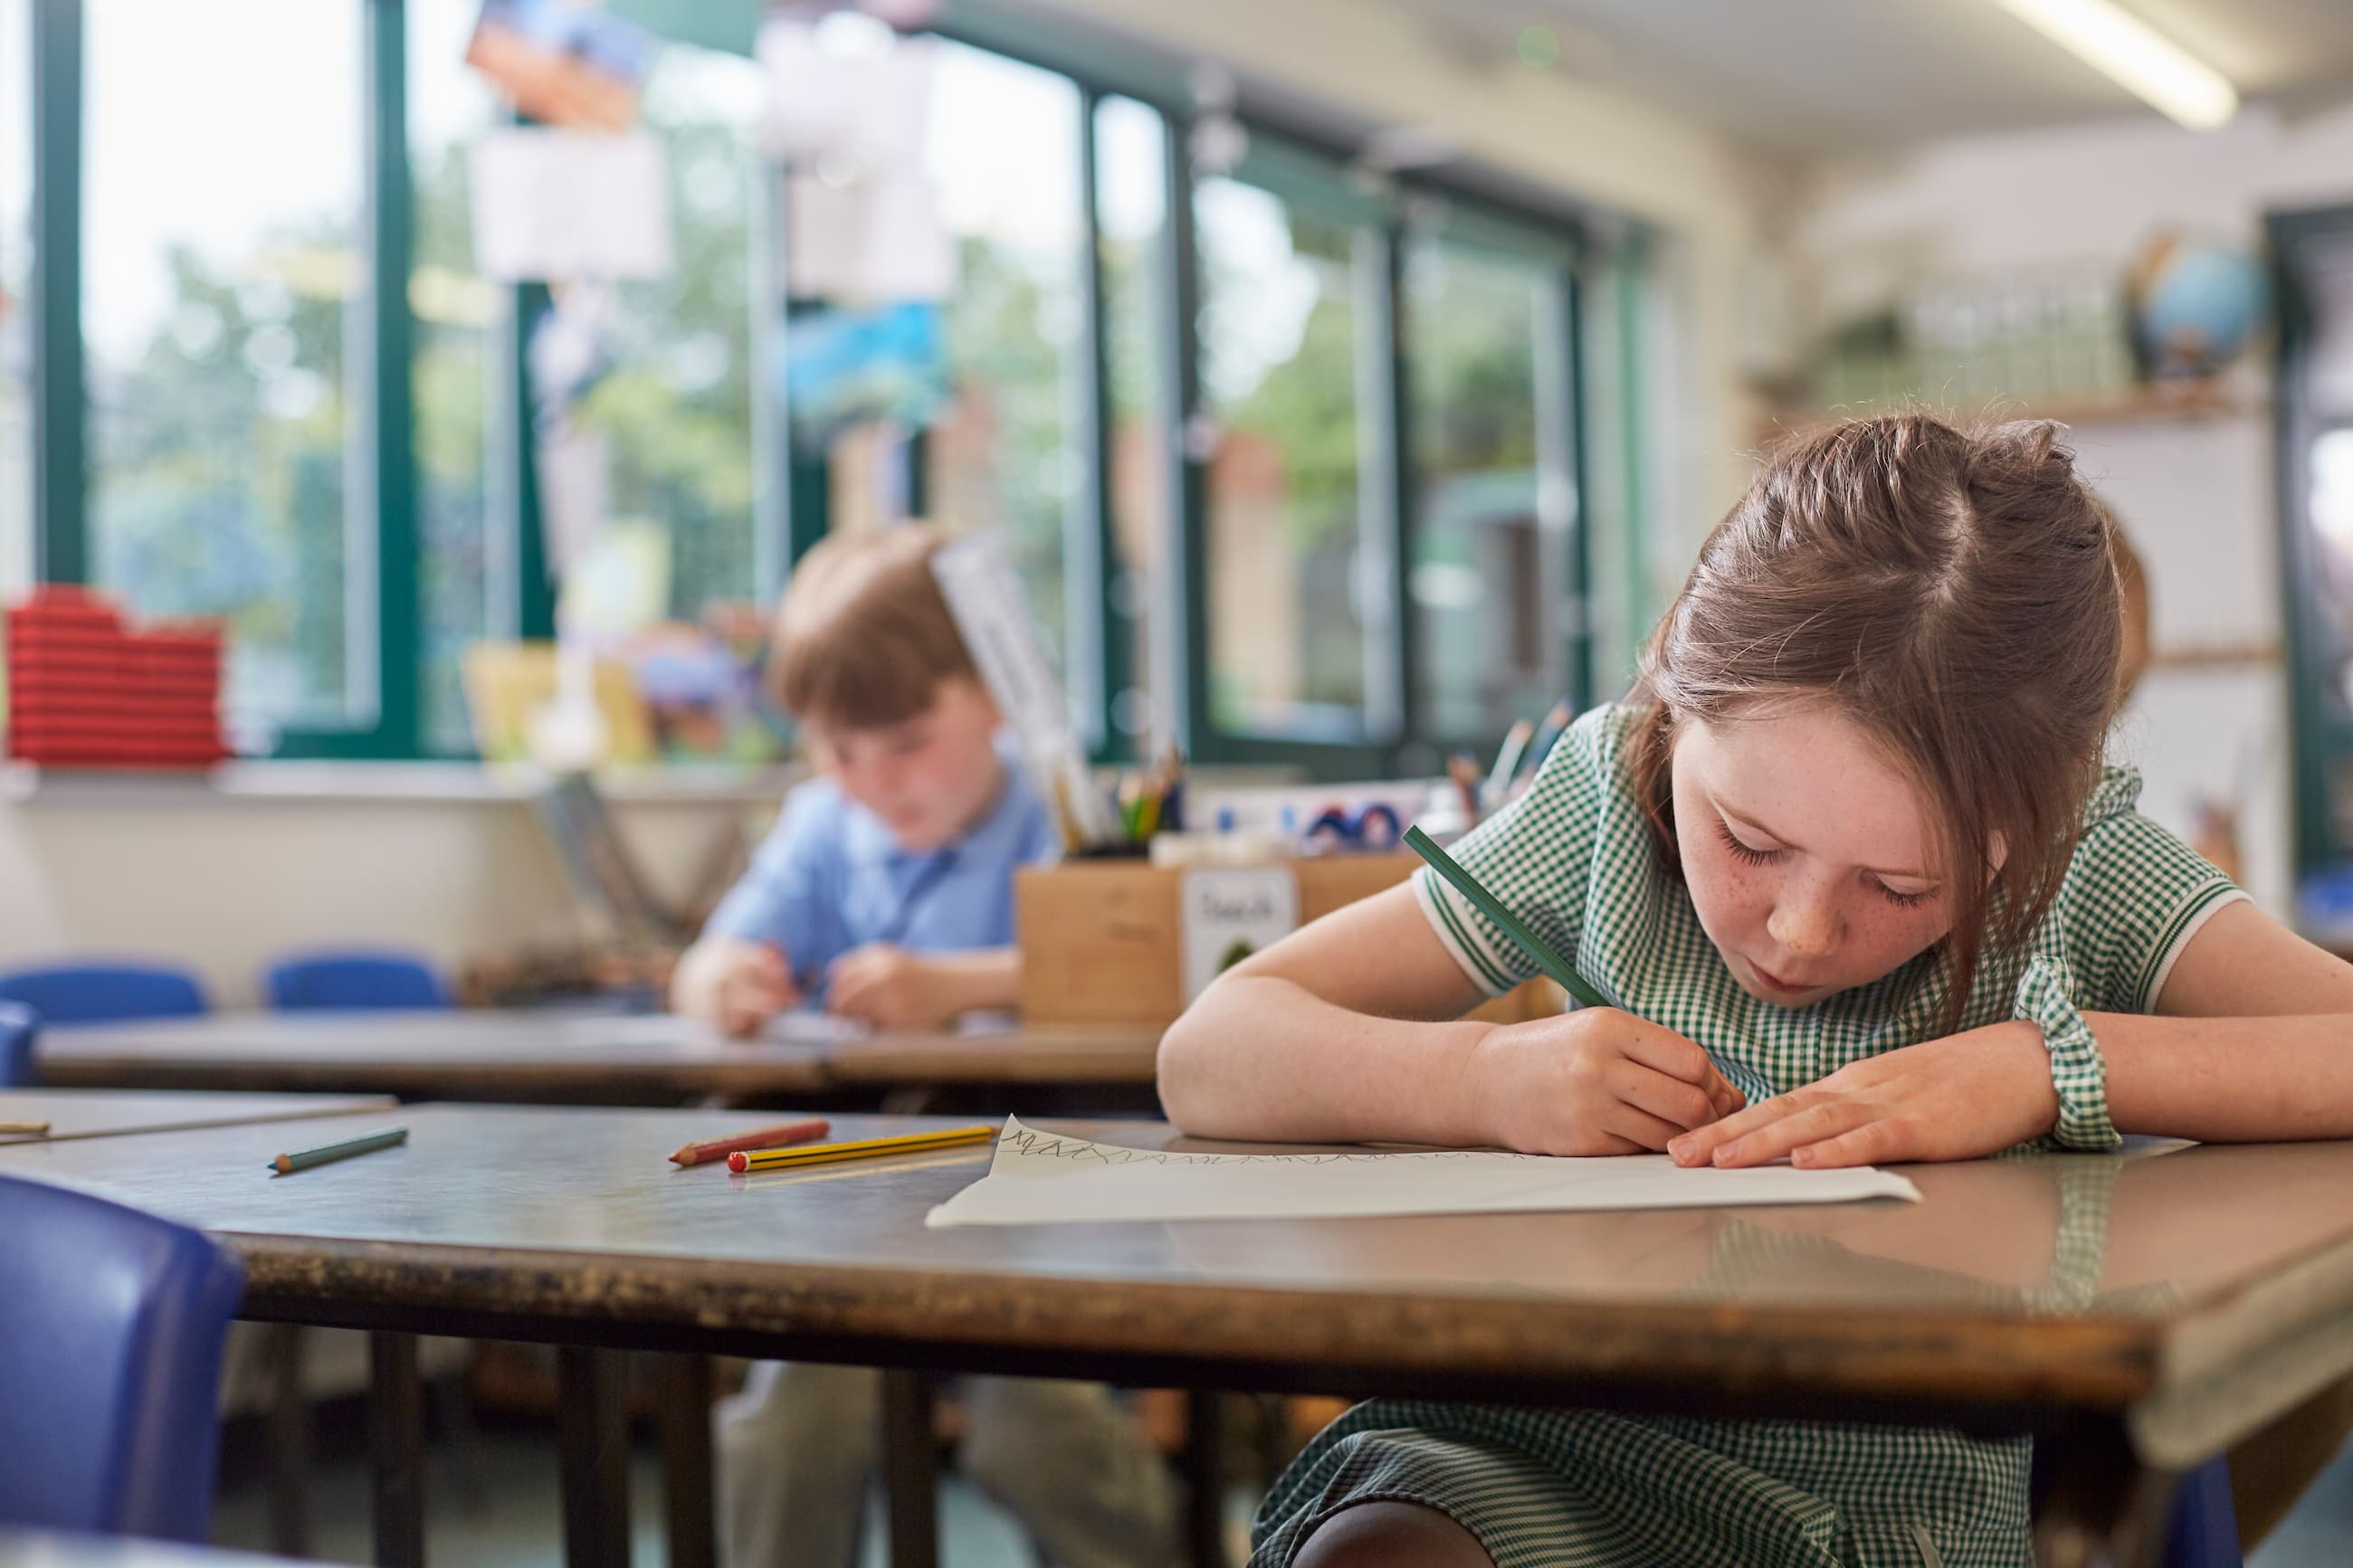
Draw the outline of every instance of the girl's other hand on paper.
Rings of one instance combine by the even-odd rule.
[[[1781,1095],[1674,1140],[1670,1151],[1679,1164],[1736,1167],[1767,1164],[1784,1157],[1802,1169],[1970,1159],[1999,1152],[2051,1130],[2059,1110],[2041,1030],[2031,1023],[2013,1020],[1855,1061],[1818,1082]]]
[[[1499,1026],[1482,1039],[1473,1058],[1474,1089],[1489,1139],[1502,1148],[1549,1155],[1599,1155],[1665,1151],[1671,1140],[1740,1110],[1746,1102],[1698,1045],[1683,1037],[1615,1008],[1590,1008],[1521,1024]]]

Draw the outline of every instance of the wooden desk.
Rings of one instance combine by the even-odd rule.
[[[927,1085],[1150,1085],[1155,1078],[1158,1032],[1076,1028],[894,1032],[840,1041],[731,1041],[673,1016],[461,1011],[227,1014],[47,1031],[40,1043],[43,1082],[60,1086],[253,1090],[340,1089],[436,1099],[658,1104],[717,1094],[744,1097],[808,1095],[828,1088]]]
[[[2163,1489],[2128,1481],[2200,1461],[2353,1369],[2353,1144],[2193,1148],[2133,1159],[2079,1155],[1912,1169],[1926,1204],[1545,1215],[923,1230],[923,1213],[985,1171],[986,1149],[755,1176],[666,1167],[666,1151],[731,1124],[709,1113],[412,1106],[408,1148],[269,1181],[270,1128],[142,1134],[140,1162],[111,1160],[106,1145],[18,1145],[0,1151],[0,1171],[64,1182],[204,1225],[246,1258],[251,1317],[399,1331],[1221,1387],[1396,1392],[1761,1415],[1954,1422],[1988,1432],[2056,1432],[2107,1469],[2085,1501],[2148,1524]],[[1063,1123],[1063,1130],[1145,1148],[1177,1142],[1152,1123]],[[907,1123],[842,1116],[837,1133],[864,1136]]]
[[[1057,1026],[970,1032],[934,1031],[886,1032],[828,1045],[824,1054],[828,1082],[833,1085],[1153,1085],[1160,1032],[1120,1027],[1092,1028]]]
[[[257,1127],[145,1135],[135,1163],[88,1143],[0,1148],[0,1171],[59,1181],[185,1218],[222,1235],[248,1264],[248,1315],[364,1328],[1202,1386],[1400,1393],[1734,1415],[1957,1423],[1977,1430],[2063,1432],[2088,1533],[2147,1529],[2167,1494],[2146,1472],[2179,1470],[2213,1454],[2353,1368],[2353,1144],[2190,1148],[2135,1158],[2071,1155],[1912,1169],[1926,1202],[1813,1208],[924,1230],[923,1215],[984,1171],[986,1149],[745,1177],[666,1166],[662,1155],[691,1136],[726,1131],[710,1113],[427,1106],[407,1110],[409,1146],[273,1182],[259,1173],[277,1134]],[[1062,1123],[1059,1129],[1146,1148],[1176,1142],[1165,1126]],[[909,1123],[841,1117],[839,1135],[864,1136]]]
[[[817,1044],[735,1042],[674,1016],[461,1010],[393,1012],[216,1014],[196,1017],[47,1030],[37,1047],[42,1082],[56,1086],[369,1092],[438,1099],[660,1104],[712,1094],[787,1095],[813,1092],[825,1083],[824,1047]]]
[[[0,1529],[0,1568],[298,1568],[298,1560],[154,1541]]]
[[[30,1089],[0,1090],[0,1122],[48,1121],[52,1126],[48,1134],[0,1134],[0,1145],[30,1142],[47,1142],[368,1113],[388,1110],[397,1103],[387,1096],[149,1092],[121,1090]]]

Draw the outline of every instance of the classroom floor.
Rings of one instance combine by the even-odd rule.
[[[471,1508],[460,1504],[459,1461],[444,1448],[430,1460],[427,1558],[438,1568],[560,1568],[562,1558],[554,1442],[527,1433],[491,1432],[481,1437],[476,1477],[481,1491]],[[2251,1560],[2247,1568],[2342,1568],[2353,1560],[2353,1448],[2348,1448]],[[941,1510],[944,1568],[1038,1568],[1038,1561],[1008,1515],[952,1478],[944,1486]],[[320,1467],[311,1497],[316,1532],[311,1556],[356,1565],[370,1561],[365,1462],[355,1457],[332,1458]],[[269,1543],[269,1492],[258,1480],[231,1485],[216,1511],[215,1539],[221,1545],[267,1551]],[[664,1563],[659,1478],[651,1457],[639,1455],[632,1477],[633,1562],[646,1568]],[[1238,1489],[1228,1501],[1234,1563],[1240,1563],[1250,1499]],[[879,1506],[871,1518],[861,1568],[886,1568],[885,1544]]]
[[[560,1568],[562,1558],[555,1447],[552,1440],[524,1433],[491,1432],[480,1438],[479,1463],[469,1467],[481,1491],[473,1507],[461,1504],[459,1460],[444,1448],[429,1458],[427,1558],[434,1568]],[[1039,1560],[1009,1515],[951,1476],[943,1487],[941,1519],[943,1568],[1039,1568]],[[370,1562],[368,1479],[364,1459],[332,1458],[322,1465],[312,1485],[313,1559],[360,1565]],[[269,1542],[269,1489],[258,1480],[230,1486],[216,1512],[214,1540],[217,1545],[267,1552]],[[633,1562],[641,1568],[655,1568],[665,1562],[659,1471],[650,1454],[638,1455],[632,1475]],[[870,1513],[860,1568],[888,1568],[885,1533],[879,1497]],[[1228,1501],[1233,1563],[1244,1561],[1250,1498],[1238,1489]]]

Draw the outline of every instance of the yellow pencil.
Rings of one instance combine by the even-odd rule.
[[[994,1123],[967,1126],[866,1140],[734,1152],[727,1156],[728,1168],[735,1173],[851,1160],[981,1142],[997,1136],[999,1130]]]

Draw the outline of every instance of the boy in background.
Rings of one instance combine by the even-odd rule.
[[[1043,803],[996,742],[1000,721],[931,572],[944,536],[929,528],[898,527],[828,539],[797,566],[779,615],[773,656],[780,699],[808,741],[820,777],[793,791],[776,828],[675,971],[672,1006],[736,1035],[754,1034],[779,1013],[807,1002],[882,1026],[920,1027],[1017,1005],[1020,969],[1013,922],[1013,871],[1052,857],[1057,838]],[[1061,1568],[1158,1568],[1173,1555],[1175,1500],[1166,1468],[1101,1384],[976,1377],[963,1384],[968,1426],[958,1458],[966,1476],[1013,1512]],[[856,1549],[880,1440],[880,1374],[868,1368],[764,1363],[718,1415],[722,1528],[731,1568],[847,1568]]]

